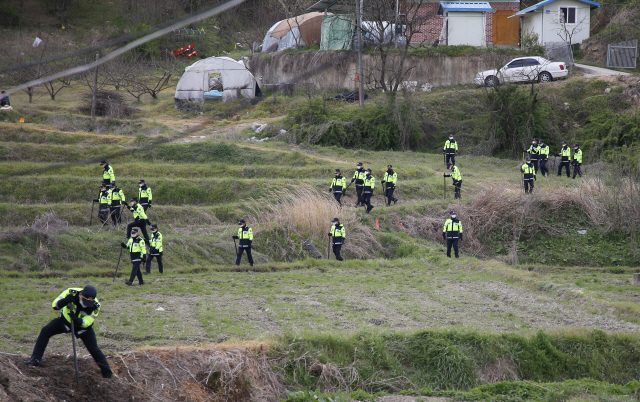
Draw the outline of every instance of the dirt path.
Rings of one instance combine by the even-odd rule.
[[[575,66],[585,71],[584,77],[587,78],[593,77],[610,76],[630,76],[631,74],[629,73],[617,71],[599,67],[592,66],[581,64],[575,64]]]

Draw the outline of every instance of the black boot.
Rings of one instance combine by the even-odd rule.
[[[40,362],[39,360],[33,357],[32,356],[29,360],[25,361],[24,362],[25,365],[32,366],[39,366]]]
[[[127,280],[125,281],[126,285],[131,286],[132,286],[132,281]]]
[[[375,206],[371,205],[367,207],[366,212],[366,213],[370,213],[370,212],[374,207]]]

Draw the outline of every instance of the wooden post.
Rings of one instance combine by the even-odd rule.
[[[635,273],[633,274],[632,285],[640,285],[640,273]]]

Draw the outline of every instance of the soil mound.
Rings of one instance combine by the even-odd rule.
[[[272,370],[278,362],[267,357],[262,344],[246,346],[219,346],[203,348],[151,348],[107,357],[114,372],[113,379],[103,379],[96,364],[89,355],[80,355],[78,360],[80,375],[80,384],[76,383],[73,359],[72,355],[58,355],[47,353],[39,367],[28,367],[23,364],[24,356],[10,355],[0,355],[0,401],[91,401],[102,402],[125,401],[214,401],[275,401],[286,396],[281,376]]]

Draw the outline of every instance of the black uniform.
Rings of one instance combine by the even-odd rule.
[[[158,263],[159,273],[163,274],[163,264],[162,259],[163,255],[162,234],[158,231],[154,232],[152,231],[149,248],[150,246],[149,256],[146,263],[146,273],[150,274],[151,263],[154,257],[156,258]]]
[[[360,165],[355,171],[351,182],[355,182],[357,197],[357,202],[355,206],[358,207],[360,204],[365,205],[362,199],[362,195],[364,186],[364,179],[366,175],[365,169]]]
[[[452,218],[447,219],[443,228],[442,237],[446,240],[447,244],[447,257],[451,258],[451,248],[453,247],[455,254],[455,258],[459,258],[459,251],[458,244],[459,240],[462,240],[463,235],[463,231],[462,224],[458,218]]]
[[[127,225],[127,238],[131,237],[131,230],[136,227],[140,229],[147,244],[149,244],[149,238],[146,226],[150,223],[145,212],[143,207],[138,203],[134,206],[130,206],[127,204],[125,204],[132,213],[135,221]]]
[[[570,177],[571,149],[565,144],[563,144],[563,149],[562,147],[561,151],[558,156],[561,156],[561,162],[558,169],[557,176],[561,176],[563,167],[564,168],[566,168],[566,177]]]
[[[238,235],[235,237],[239,239],[239,245],[237,257],[236,261],[236,265],[239,266],[243,252],[246,251],[248,260],[252,267],[254,263],[251,252],[251,247],[253,239],[253,234],[252,229],[246,225],[239,227],[238,231]]]
[[[346,236],[346,232],[345,227],[338,222],[331,227],[329,234],[332,238],[332,250],[335,256],[337,261],[342,261],[344,260],[341,254],[341,249],[344,243]]]
[[[105,189],[100,191],[98,198],[93,200],[94,202],[98,202],[99,204],[98,217],[101,223],[103,224],[108,220],[110,212],[110,199],[108,190]]]
[[[140,268],[141,263],[146,263],[146,245],[144,240],[138,235],[130,238],[127,243],[121,243],[121,246],[129,250],[132,264],[132,269],[131,273],[130,278],[126,283],[130,286],[132,284],[134,279],[137,277],[140,285],[143,285],[144,283],[142,275]]]

